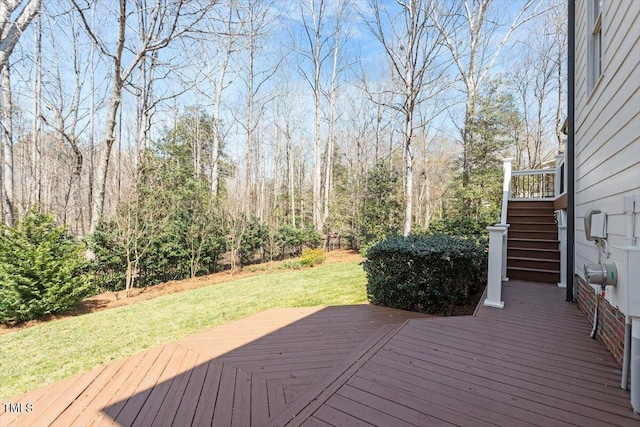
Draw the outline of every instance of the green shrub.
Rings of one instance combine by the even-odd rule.
[[[257,219],[254,219],[248,223],[242,233],[238,252],[240,257],[240,262],[241,266],[247,265],[254,261],[256,255],[261,249],[265,247],[268,241],[269,231],[267,226],[259,223]]]
[[[439,234],[431,235],[411,235],[407,237],[396,236],[388,238],[371,247],[368,251],[363,266],[367,276],[367,291],[370,302],[377,305],[432,314],[450,315],[456,305],[464,304],[472,292],[486,281],[487,257],[485,246],[473,239]]]
[[[89,291],[89,281],[86,274],[85,247],[67,234],[64,227],[55,225],[52,215],[31,211],[14,227],[0,226],[0,323],[19,322],[34,319],[42,316],[71,310]]]
[[[322,263],[325,259],[325,255],[323,249],[307,249],[302,252],[300,259],[300,264],[305,267],[311,267]]]
[[[108,290],[113,291],[118,291],[124,289],[125,285],[125,276],[126,264],[125,255],[123,250],[117,241],[118,235],[118,226],[116,222],[112,220],[108,221],[99,221],[93,234],[90,235],[87,240],[88,245],[93,255],[90,267],[94,275],[93,282],[102,291]]]
[[[301,263],[300,259],[296,259],[292,260],[287,260],[283,262],[280,266],[281,269],[291,269],[298,270],[302,268],[303,268],[303,264]]]
[[[365,178],[364,198],[360,208],[360,226],[356,238],[357,247],[361,248],[372,242],[380,240],[390,235],[394,235],[401,230],[403,213],[401,200],[397,197],[400,183],[399,172],[390,163],[380,162],[368,172]]]

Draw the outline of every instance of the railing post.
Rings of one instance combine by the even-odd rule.
[[[485,306],[493,307],[503,309],[504,303],[501,299],[502,273],[503,247],[503,240],[505,232],[508,227],[502,224],[491,227],[487,227],[489,234],[489,248],[488,271],[487,296],[484,302]]]
[[[560,255],[560,281],[557,286],[561,288],[566,288],[566,279],[567,261],[566,257],[567,249],[567,221],[566,216],[567,214],[565,210],[557,210],[558,230],[558,235]]]
[[[507,274],[507,261],[508,239],[508,232],[509,224],[506,224],[497,224],[497,226],[505,227],[505,230],[503,234],[502,247],[502,272],[501,270],[502,281],[509,281]]]
[[[555,171],[554,188],[554,197],[558,197],[561,193],[561,185],[562,187],[561,179],[562,175],[561,170],[563,166],[564,155],[556,155]]]
[[[512,172],[512,158],[504,158],[503,161],[503,195],[501,217],[500,221],[502,225],[507,223],[507,209],[508,201],[511,195],[510,193]]]

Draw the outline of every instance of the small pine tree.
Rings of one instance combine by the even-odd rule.
[[[67,234],[65,227],[55,225],[53,215],[30,211],[15,227],[1,226],[0,231],[0,323],[19,322],[33,319],[50,314],[62,312],[72,309],[89,291],[89,281],[85,271],[84,247]]]

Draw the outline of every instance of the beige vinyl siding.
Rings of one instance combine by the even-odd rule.
[[[598,252],[594,243],[587,241],[584,234],[583,216],[590,209],[600,209],[608,213],[608,241],[611,246],[628,244],[627,236],[630,217],[623,213],[624,195],[635,195],[640,199],[640,1],[604,0],[602,6],[603,72],[592,93],[588,93],[587,82],[587,42],[590,31],[587,24],[587,2],[576,1],[576,114],[575,118],[576,210],[576,273],[583,275],[583,264],[598,262]],[[625,309],[626,284],[622,283],[619,288],[609,290],[607,297],[613,305]],[[627,267],[618,258],[622,253],[612,249],[612,256],[607,262],[617,261],[622,269]],[[640,235],[640,214],[636,214],[636,236]]]

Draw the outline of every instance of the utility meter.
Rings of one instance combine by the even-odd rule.
[[[617,265],[614,263],[600,263],[598,264],[588,264],[584,265],[584,272],[585,278],[589,284],[616,286],[618,279],[618,274]]]

